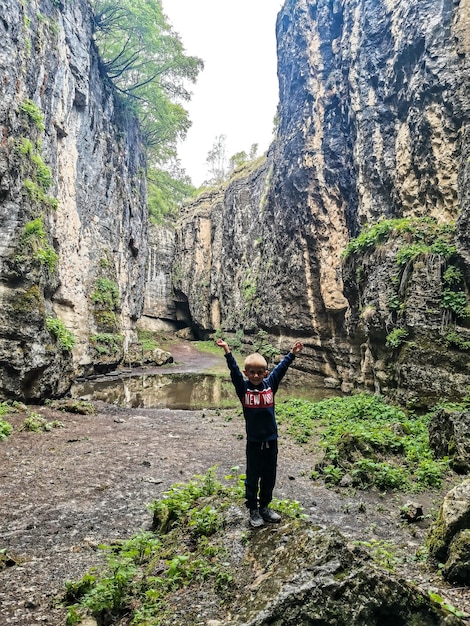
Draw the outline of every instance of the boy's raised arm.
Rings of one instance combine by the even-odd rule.
[[[290,351],[291,353],[295,355],[301,352],[303,348],[303,343],[300,341],[296,341],[298,342],[295,342]]]
[[[223,339],[219,338],[220,339],[217,339],[215,343],[220,347],[222,347],[224,350],[225,354],[227,354],[231,352],[229,345]]]

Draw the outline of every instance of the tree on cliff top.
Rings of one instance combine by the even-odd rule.
[[[93,0],[95,19],[95,36],[105,72],[116,88],[134,109],[139,117],[148,152],[149,172],[149,212],[162,216],[172,212],[191,186],[187,178],[178,166],[177,155],[177,142],[185,137],[191,123],[182,103],[190,99],[189,83],[194,83],[203,65],[202,59],[187,55],[179,36],[172,28],[163,12],[161,0]],[[153,188],[160,180],[165,180],[164,189]],[[153,205],[154,198],[158,198],[158,206]]]

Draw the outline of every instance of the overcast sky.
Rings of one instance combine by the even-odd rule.
[[[275,32],[276,16],[283,4],[283,0],[239,0],[233,3],[226,0],[162,0],[164,11],[175,30],[181,37],[187,53],[202,58],[206,65],[192,89],[193,95],[192,100],[184,105],[193,123],[186,140],[178,149],[181,162],[194,185],[199,186],[207,177],[206,157],[217,135],[226,135],[227,152],[229,157],[242,150],[248,153],[253,143],[259,144],[258,154],[264,153],[270,144],[278,99],[277,66]]]

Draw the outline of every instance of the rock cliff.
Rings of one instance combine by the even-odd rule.
[[[0,222],[3,236],[0,242],[0,391],[3,397],[35,399],[64,394],[74,376],[117,363],[134,333],[134,325],[142,310],[147,248],[147,227],[145,165],[138,125],[120,104],[101,70],[93,39],[93,23],[87,0],[64,2],[60,0],[0,0],[0,75]]]
[[[284,351],[294,337],[302,338],[307,346],[298,365],[308,373],[320,373],[344,390],[360,387],[396,395],[405,401],[424,404],[442,395],[462,396],[470,383],[468,286],[470,282],[469,91],[470,0],[286,0],[277,21],[279,93],[278,132],[263,164],[240,172],[223,188],[204,195],[184,209],[176,234],[173,279],[178,302],[185,303],[190,325],[202,337],[221,327],[227,333],[241,333],[249,343],[261,329],[275,346]],[[384,232],[377,228],[368,237],[366,228],[383,224]],[[347,247],[350,241],[360,242],[355,248]]]

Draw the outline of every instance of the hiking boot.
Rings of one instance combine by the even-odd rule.
[[[281,516],[276,512],[272,510],[267,507],[262,507],[259,512],[261,517],[265,522],[274,523],[279,523],[281,520]]]
[[[258,528],[264,525],[264,522],[258,510],[259,509],[253,509],[251,510],[250,511],[250,517],[249,521],[251,526],[254,528]]]

